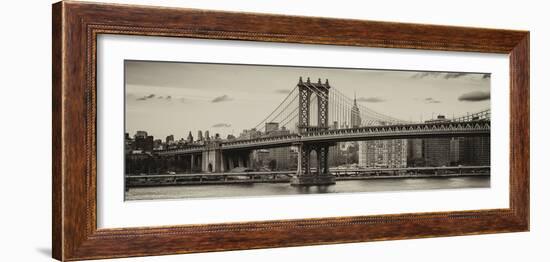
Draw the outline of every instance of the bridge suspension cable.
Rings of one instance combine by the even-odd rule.
[[[271,117],[277,112],[278,112],[277,117],[286,109],[287,109],[290,104],[296,99],[297,95],[295,91],[297,90],[297,86],[295,86],[277,107],[253,128],[257,129],[263,125],[268,122],[273,122],[273,121],[275,117]],[[287,102],[289,98],[292,98],[291,102],[287,103],[285,107],[282,106]]]
[[[461,116],[452,118],[451,121],[454,122],[464,122],[476,120],[490,120],[491,118],[491,112],[490,108],[474,113],[468,114]]]
[[[319,101],[323,102],[328,100],[328,110],[327,108],[329,126],[336,128],[347,128],[357,124],[356,122],[352,123],[352,118],[357,121],[356,111],[358,111],[360,121],[359,126],[379,125],[384,123],[389,124],[411,123],[409,122],[379,113],[363,105],[354,103],[355,101],[339,90],[331,87],[328,95],[314,83],[304,82],[303,84],[312,94],[309,99],[310,113],[309,117],[311,126],[317,125],[316,121],[319,107]],[[265,123],[273,122],[279,123],[280,126],[291,130],[296,127],[299,114],[298,85],[296,85],[281,102],[277,107],[273,110],[261,121],[253,128],[259,130]],[[357,109],[354,109],[355,105]]]

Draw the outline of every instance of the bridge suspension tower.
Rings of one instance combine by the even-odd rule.
[[[329,127],[329,95],[330,85],[327,78],[324,84],[319,77],[317,84],[313,82],[308,78],[304,82],[301,76],[297,84],[298,90],[298,122],[297,129],[299,134],[319,130],[327,130]],[[294,144],[298,149],[298,163],[296,176],[291,180],[291,185],[301,186],[304,185],[329,185],[335,183],[334,177],[329,173],[328,159],[330,143],[302,143]],[[317,115],[317,125],[313,126],[311,122],[316,119],[311,119],[311,104],[312,98],[317,100]],[[317,156],[316,167],[311,167],[311,154],[314,150]]]

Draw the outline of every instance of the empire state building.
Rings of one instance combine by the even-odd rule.
[[[351,109],[351,126],[354,128],[359,127],[361,126],[361,122],[360,111],[357,105],[356,99],[356,95],[354,93],[354,104],[352,108]]]

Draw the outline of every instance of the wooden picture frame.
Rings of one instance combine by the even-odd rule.
[[[312,245],[339,243],[525,231],[529,231],[529,31],[520,31],[322,18],[211,11],[189,9],[105,4],[64,1],[53,5],[53,35],[52,58],[53,67],[52,94],[53,201],[52,241],[54,258],[65,261],[74,260],[189,253],[198,252]],[[502,209],[325,218],[236,223],[187,225],[139,228],[97,229],[96,142],[96,42],[99,34],[181,37],[352,46],[494,53],[509,54],[510,61],[510,208]]]

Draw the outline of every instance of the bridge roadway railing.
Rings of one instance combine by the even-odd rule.
[[[249,146],[259,147],[258,148],[274,146],[290,146],[295,143],[300,141],[300,135],[296,134],[291,134],[289,135],[266,137],[259,138],[247,140],[237,140],[233,141],[225,142],[221,144],[221,149],[237,149]]]
[[[206,147],[203,145],[198,145],[200,146],[195,146],[183,148],[169,149],[159,150],[155,150],[154,153],[160,155],[165,155],[182,154],[186,154],[199,153],[203,152]]]
[[[330,135],[350,134],[363,133],[404,133],[402,134],[411,133],[428,133],[432,131],[434,132],[473,131],[486,131],[490,130],[490,121],[474,121],[470,122],[454,122],[432,123],[397,125],[370,126],[342,129],[333,129],[308,132],[302,135],[308,137]]]

